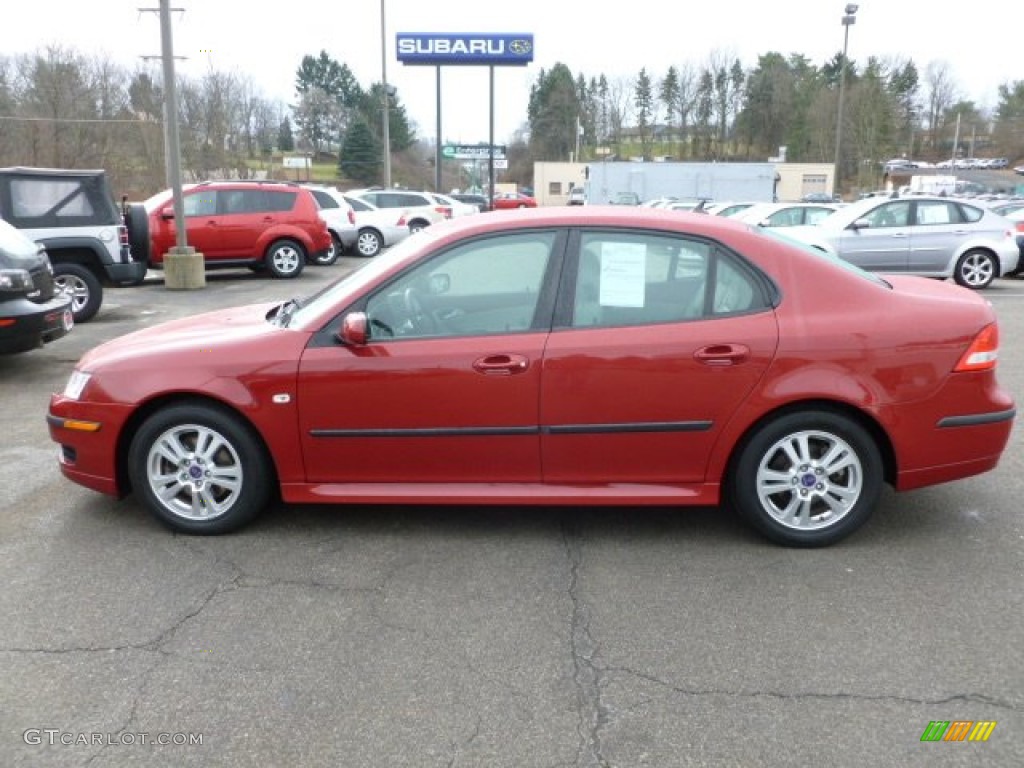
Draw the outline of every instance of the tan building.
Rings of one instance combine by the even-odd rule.
[[[814,193],[822,193],[830,196],[834,195],[834,165],[830,163],[776,163],[775,166],[778,177],[778,183],[776,189],[776,195],[779,201],[799,201],[806,195]]]
[[[585,186],[587,163],[551,162],[539,162],[534,164],[534,196],[539,206],[567,205],[569,191],[575,186]]]
[[[796,163],[776,162],[774,166],[776,173],[775,196],[780,201],[797,201],[810,193],[834,194],[834,166],[830,163]],[[550,162],[539,162],[534,164],[534,193],[539,205],[566,205],[570,191],[573,186],[585,186],[587,181],[586,170],[588,163]]]

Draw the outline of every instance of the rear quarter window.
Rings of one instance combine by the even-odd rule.
[[[281,191],[264,191],[265,210],[278,212],[289,211],[294,208],[297,195],[295,192]]]
[[[983,210],[968,205],[960,204],[959,207],[964,221],[969,222],[977,222],[983,217]]]

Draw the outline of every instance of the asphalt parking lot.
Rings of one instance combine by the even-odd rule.
[[[204,291],[169,292],[160,280],[109,292],[98,317],[44,350],[0,359],[0,505],[0,766],[516,766],[1024,766],[1024,487],[1019,426],[1000,467],[985,476],[901,495],[887,492],[878,514],[853,538],[825,550],[795,551],[764,543],[725,510],[277,507],[238,534],[203,539],[170,534],[130,498],[118,502],[67,482],[59,473],[44,419],[49,393],[62,388],[79,354],[108,337],[198,311],[307,293],[361,262],[344,258],[331,268],[308,268],[297,280],[211,273]],[[1002,320],[1001,382],[1024,403],[1024,281],[999,280],[986,292]],[[930,721],[995,721],[987,742],[921,742]]]

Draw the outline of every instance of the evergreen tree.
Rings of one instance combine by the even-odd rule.
[[[532,87],[528,107],[528,117],[530,128],[530,150],[535,160],[548,161],[566,160],[575,147],[577,118],[581,112],[573,76],[568,66],[557,62],[549,71],[541,70],[535,83]]]
[[[637,78],[634,96],[634,105],[636,110],[638,135],[641,146],[641,153],[644,160],[649,160],[651,156],[651,147],[653,140],[654,104],[652,80],[643,67]]]
[[[356,117],[346,133],[340,156],[338,167],[340,175],[364,185],[380,183],[382,174],[382,145],[375,138],[363,117]]]
[[[659,99],[665,107],[665,121],[669,140],[673,138],[681,139],[677,115],[679,115],[679,103],[680,84],[677,70],[674,66],[670,66],[665,76],[661,81],[659,87]]]
[[[294,151],[295,145],[292,127],[289,117],[285,116],[281,122],[278,130],[277,145],[282,152],[287,152]]]

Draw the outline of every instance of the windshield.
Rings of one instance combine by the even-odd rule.
[[[797,247],[804,251],[834,264],[865,279],[888,288],[892,287],[890,283],[880,277],[836,256],[821,250],[785,233],[788,228],[755,228],[759,233],[765,236],[772,237],[788,245]]]
[[[289,310],[288,325],[302,327],[322,314],[330,307],[342,308],[342,303],[346,297],[358,293],[361,288],[374,282],[378,276],[386,272],[412,254],[419,251],[438,238],[428,228],[415,233],[348,275],[328,285],[318,292],[297,301],[297,305]]]

